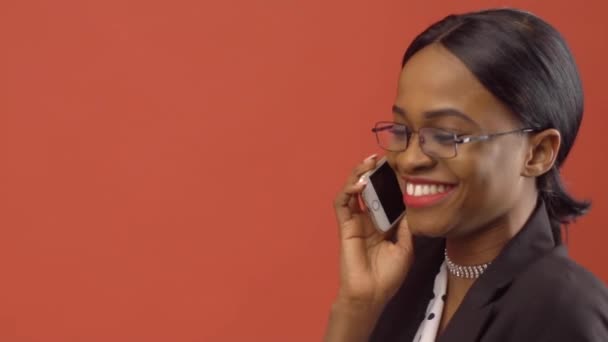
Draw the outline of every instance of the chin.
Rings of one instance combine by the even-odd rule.
[[[423,222],[413,219],[415,220],[408,220],[408,225],[411,232],[414,236],[420,236],[434,238],[445,237],[449,232],[449,228],[447,224],[441,224],[438,222],[429,223],[431,222]]]
[[[450,195],[446,200],[435,206],[424,208],[410,208],[409,213],[405,212],[409,228],[413,235],[434,238],[446,237],[455,231],[456,227],[461,220],[460,209],[453,208],[460,208],[460,198],[462,193],[454,191]],[[457,190],[461,187],[457,187],[453,190]]]

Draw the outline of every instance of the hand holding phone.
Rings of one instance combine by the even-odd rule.
[[[334,203],[340,236],[340,287],[333,308],[326,335],[330,340],[332,336],[343,336],[343,332],[348,331],[350,335],[360,332],[363,336],[369,332],[382,309],[399,288],[406,276],[413,260],[414,251],[411,233],[404,218],[403,197],[396,176],[389,164],[383,159],[377,162],[376,156],[371,156],[357,166],[346,180],[344,187],[338,194]],[[370,210],[363,210],[359,204],[360,197],[368,204]],[[395,225],[394,234],[384,234]],[[367,182],[358,182],[362,175]],[[357,317],[352,317],[355,312]]]

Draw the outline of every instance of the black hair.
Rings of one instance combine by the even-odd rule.
[[[571,222],[588,211],[591,202],[576,200],[567,192],[558,172],[574,143],[583,115],[583,90],[574,59],[561,34],[547,23],[533,14],[518,9],[494,9],[449,16],[432,25],[414,39],[406,51],[402,63],[402,67],[418,51],[431,44],[440,44],[462,61],[481,83],[516,115],[524,127],[539,130],[554,128],[560,132],[562,141],[554,167],[549,171],[536,179],[540,199],[545,202],[556,242],[561,243],[561,226]]]

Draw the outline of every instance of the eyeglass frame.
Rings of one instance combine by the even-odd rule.
[[[410,140],[414,133],[418,136],[419,144],[424,143],[420,141],[422,135],[418,134],[420,130],[429,129],[433,129],[453,135],[454,156],[448,157],[442,157],[434,155],[429,155],[432,157],[444,159],[450,159],[455,158],[458,154],[458,145],[474,142],[482,141],[486,141],[499,136],[518,133],[529,133],[537,131],[535,128],[522,128],[509,131],[477,135],[465,135],[467,134],[460,135],[440,128],[430,127],[422,127],[417,130],[413,130],[408,126],[404,124],[391,121],[378,121],[371,130],[376,137],[378,145],[383,149],[390,152],[405,152],[410,145]],[[386,124],[402,126],[410,130],[410,135],[407,139],[405,148],[398,150],[391,150],[382,146],[378,133],[383,131],[377,127],[381,124]],[[422,152],[428,155],[423,148],[421,148]]]

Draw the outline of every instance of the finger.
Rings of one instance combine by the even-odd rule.
[[[350,209],[354,212],[358,212],[359,213],[368,210],[362,197],[362,193],[366,186],[367,186],[368,180],[361,177],[355,184],[351,185],[347,185],[344,190],[346,192],[352,194],[349,204]]]
[[[366,204],[362,197],[363,196],[357,196],[357,203],[358,207],[361,212],[368,212],[369,210],[369,209]]]
[[[377,159],[377,154],[372,154],[361,162],[361,163],[354,168],[350,176],[347,181],[347,184],[353,184],[357,183],[362,176],[367,172],[374,169],[376,165]]]
[[[339,223],[340,222],[344,222],[351,219],[353,211],[361,211],[359,207],[354,205],[353,200],[358,201],[355,195],[361,192],[365,185],[364,181],[361,177],[364,173],[374,168],[376,163],[375,159],[377,158],[377,154],[373,154],[366,158],[363,162],[356,166],[348,179],[342,192],[335,198],[334,205]]]
[[[334,202],[335,211],[339,226],[341,230],[345,227],[345,223],[353,219],[353,215],[362,213],[364,210],[360,203],[360,194],[365,186],[367,181],[362,175],[375,168],[377,155],[373,154],[367,158],[353,169],[341,193],[339,193]],[[341,231],[340,232],[341,237],[343,232]]]
[[[403,217],[396,228],[397,228],[396,235],[396,240],[395,244],[402,250],[405,252],[413,252],[413,236],[409,228],[406,217]]]
[[[352,219],[353,213],[361,212],[361,208],[358,204],[358,194],[362,191],[366,184],[362,181],[357,183],[353,185],[347,185],[343,190],[337,197],[335,201],[335,208],[337,219],[340,224]]]
[[[352,195],[352,196],[349,200],[349,207],[352,212],[363,212],[367,210],[367,207],[362,199],[361,193],[369,180],[364,175],[369,171],[374,169],[376,164],[376,155],[374,154],[366,159],[354,169],[345,186],[343,191]]]
[[[351,214],[351,219],[357,219],[357,230],[350,229],[348,233],[341,235],[344,237],[363,237],[368,238],[371,236],[376,234],[383,235],[383,233],[377,229],[370,216],[373,213],[370,213],[361,194],[362,189],[359,189],[359,186],[354,186],[355,191],[357,191],[350,200],[349,206]]]

